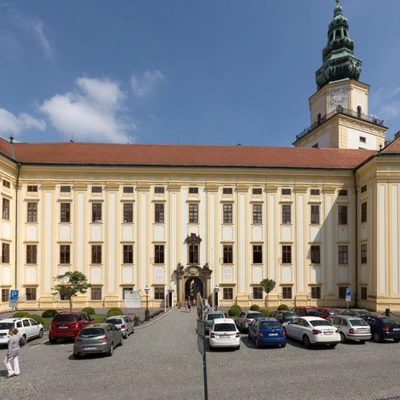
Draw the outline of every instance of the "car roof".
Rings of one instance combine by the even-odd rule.
[[[347,315],[339,314],[340,315],[335,315],[328,318],[336,318],[338,317],[346,319],[362,319],[362,318],[355,316],[351,315]]]
[[[270,317],[264,317],[256,319],[261,322],[279,322],[276,318]]]
[[[107,319],[120,318],[125,318],[129,316],[126,315],[114,315],[116,316],[111,316],[107,317],[105,321],[109,320]]]
[[[90,324],[86,326],[83,328],[82,329],[82,330],[88,328],[98,327],[102,328],[106,328],[108,326],[113,326],[113,324],[104,322],[105,323],[98,323]]]
[[[235,321],[231,318],[218,318],[214,319],[214,324],[225,323],[231,323],[235,324]]]
[[[295,309],[318,309],[317,307],[313,306],[299,306],[295,307]]]
[[[0,322],[14,322],[23,318],[7,318],[5,319],[1,319]]]
[[[313,320],[321,320],[326,321],[325,319],[317,316],[303,316],[298,318],[303,319],[308,321]]]

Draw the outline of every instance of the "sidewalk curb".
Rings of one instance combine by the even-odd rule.
[[[147,323],[139,325],[140,326],[135,326],[135,331],[137,330],[141,330],[147,327],[152,325],[158,321],[162,319],[167,315],[176,309],[178,308],[176,306],[171,309],[168,309],[168,311],[164,313],[155,319],[152,320]]]

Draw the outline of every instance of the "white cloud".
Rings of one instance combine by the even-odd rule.
[[[10,134],[17,135],[27,130],[32,129],[44,131],[46,127],[46,123],[41,119],[37,119],[26,113],[22,113],[17,116],[3,108],[0,108],[0,132],[4,134]]]
[[[134,74],[132,75],[131,80],[131,87],[133,92],[135,96],[139,98],[143,98],[155,89],[165,78],[163,74],[158,70],[148,70],[143,73],[141,77],[138,77]]]
[[[32,29],[38,39],[41,46],[47,58],[53,58],[54,52],[54,50],[50,43],[49,39],[47,37],[44,32],[45,26],[44,22],[41,20],[32,20],[28,22],[28,28]]]
[[[389,120],[394,119],[400,116],[400,87],[396,87],[391,89],[385,89],[381,87],[373,94],[370,106],[373,111],[377,110],[376,114],[380,118],[385,120]]]
[[[84,77],[76,79],[76,87],[73,91],[63,94],[58,94],[42,103],[39,107],[42,112],[46,114],[55,128],[66,135],[76,137],[83,141],[127,142],[129,132],[136,129],[136,125],[132,123],[128,123],[122,113],[125,96],[121,90],[118,82],[108,79],[94,79]]]

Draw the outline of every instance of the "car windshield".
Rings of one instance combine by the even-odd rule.
[[[117,319],[113,318],[115,319],[106,319],[105,322],[113,324],[121,324],[123,323],[121,319]]]
[[[354,319],[350,320],[351,325],[354,326],[368,326],[368,325],[364,320],[358,319]]]
[[[294,319],[292,318],[298,317],[298,314],[293,312],[294,313],[285,313],[283,317],[287,320]]]
[[[100,336],[104,335],[104,329],[100,328],[85,328],[87,329],[83,329],[79,334],[80,338],[81,337],[87,338]]]
[[[332,326],[328,321],[324,320],[313,320],[309,321],[311,325],[315,327],[316,326],[325,326],[332,327]]]
[[[223,315],[221,314],[208,314],[207,316],[207,320],[213,320],[217,318],[223,318]]]
[[[308,309],[307,311],[307,315],[314,316],[319,316],[318,310],[316,309]]]
[[[14,327],[14,324],[11,322],[0,322],[0,330],[8,330]]]
[[[268,329],[281,328],[281,324],[277,321],[271,321],[267,322],[263,322],[261,326],[261,329]]]
[[[229,323],[221,323],[215,325],[214,330],[216,332],[231,332],[236,331],[236,327],[235,324]]]
[[[368,311],[364,311],[360,310],[362,311],[358,311],[358,314],[361,316],[370,316],[373,314]]]
[[[58,314],[60,315],[56,315],[53,319],[53,322],[75,322],[76,320],[76,316],[74,315],[66,315]]]
[[[331,315],[339,315],[340,314],[340,310],[330,310],[329,313]]]
[[[247,318],[251,319],[258,318],[262,317],[262,314],[258,313],[248,313],[247,316]]]
[[[390,318],[383,318],[381,319],[383,323],[388,324],[396,324],[398,323],[394,320]]]

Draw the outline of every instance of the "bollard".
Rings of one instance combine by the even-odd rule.
[[[390,310],[391,309],[387,308],[385,310],[385,315],[386,317],[390,317]]]

